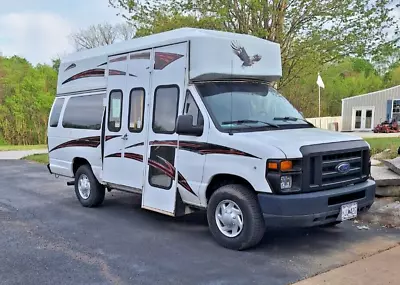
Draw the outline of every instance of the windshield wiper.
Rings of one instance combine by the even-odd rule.
[[[274,120],[283,121],[297,121],[299,120],[304,122],[308,124],[309,125],[314,127],[314,125],[308,121],[304,119],[290,116],[285,116],[287,117],[275,117]]]
[[[241,124],[258,123],[262,123],[269,126],[276,128],[280,128],[279,127],[278,125],[266,122],[257,120],[244,119],[244,120],[226,121],[221,123],[222,125],[235,124]],[[247,126],[251,127],[252,126],[246,125]]]

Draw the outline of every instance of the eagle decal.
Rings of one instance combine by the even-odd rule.
[[[233,51],[240,59],[243,63],[242,62],[242,67],[246,67],[253,66],[255,62],[257,62],[261,60],[262,59],[261,55],[257,54],[254,55],[250,57],[247,53],[244,47],[239,44],[238,42],[234,41],[231,44]]]

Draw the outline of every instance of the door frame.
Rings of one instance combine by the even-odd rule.
[[[358,107],[352,107],[351,127],[351,130],[354,131],[369,131],[373,129],[374,127],[375,107],[373,106],[362,106]],[[368,110],[371,110],[372,112],[371,123],[371,128],[365,128],[366,111]],[[361,111],[361,124],[359,129],[355,128],[356,115],[356,111]]]

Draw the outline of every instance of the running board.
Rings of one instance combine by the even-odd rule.
[[[75,183],[75,181],[69,181],[68,183],[67,181],[67,186],[73,186]]]

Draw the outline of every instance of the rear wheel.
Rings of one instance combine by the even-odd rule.
[[[220,188],[213,193],[209,201],[207,212],[207,217],[210,230],[213,236],[218,243],[224,247],[236,250],[243,250],[257,245],[263,237],[265,230],[265,223],[258,202],[255,192],[242,185],[227,185]]]
[[[99,183],[93,173],[89,165],[81,165],[78,169],[75,175],[75,191],[76,195],[82,206],[87,207],[95,207],[100,205],[104,201],[105,191],[104,186]]]

